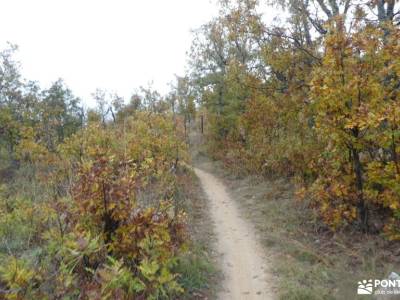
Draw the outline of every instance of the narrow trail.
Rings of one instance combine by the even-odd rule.
[[[218,299],[237,299],[244,300],[261,299],[266,300],[271,299],[275,299],[271,286],[271,277],[268,273],[267,261],[264,255],[263,250],[257,242],[253,232],[253,228],[239,215],[239,211],[235,203],[228,194],[222,182],[212,175],[195,167],[195,172],[199,179],[210,201],[211,216],[215,223],[215,230],[217,237],[217,251],[221,254],[222,268],[224,276],[223,288],[218,295]]]

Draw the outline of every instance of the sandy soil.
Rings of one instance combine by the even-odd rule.
[[[272,276],[269,272],[269,267],[263,250],[256,240],[252,226],[245,221],[240,215],[235,203],[228,194],[222,182],[212,175],[202,170],[195,168],[195,173],[199,178],[204,189],[210,201],[211,212],[211,216],[216,225],[215,230],[217,237],[217,251],[221,254],[222,270],[224,277],[223,286],[218,295],[218,299],[239,299],[243,300],[260,299],[266,300],[276,298],[273,291],[272,284]]]

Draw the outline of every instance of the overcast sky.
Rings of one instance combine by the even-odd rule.
[[[19,45],[19,51],[17,58],[22,62],[22,73],[25,78],[39,81],[42,87],[46,87],[58,78],[62,77],[76,95],[84,99],[87,105],[93,105],[90,94],[98,87],[114,91],[127,98],[139,86],[154,81],[154,87],[165,93],[168,89],[167,83],[174,79],[174,74],[183,75],[186,58],[185,53],[189,50],[192,40],[190,30],[198,27],[209,20],[218,12],[215,6],[210,0],[0,0],[1,13],[0,22],[0,45],[3,49],[7,41]]]

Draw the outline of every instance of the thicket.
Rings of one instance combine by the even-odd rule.
[[[400,164],[399,160],[400,142],[400,58],[398,1],[312,0],[269,1],[268,6],[263,1],[220,1],[220,14],[197,31],[191,53],[190,77],[193,90],[199,103],[207,110],[209,152],[235,171],[294,177],[299,186],[299,196],[311,199],[311,205],[322,219],[333,229],[354,224],[363,231],[381,232],[391,239],[400,239]],[[259,13],[261,9],[278,10],[289,18],[282,22],[267,20]]]
[[[179,185],[188,173],[185,169],[188,158],[184,128],[180,109],[174,114],[170,104],[178,99],[171,94],[172,102],[161,99],[155,91],[143,89],[142,95],[135,95],[127,106],[116,94],[111,97],[99,89],[94,95],[98,104],[97,108],[86,112],[79,101],[60,79],[47,90],[41,91],[37,84],[20,79],[18,64],[11,58],[15,48],[11,47],[1,53],[0,73],[0,163],[0,298],[11,299],[168,299],[176,297],[184,292],[180,277],[185,268],[180,262],[191,258],[181,256],[187,251],[189,238],[186,225],[187,219],[180,202]]]

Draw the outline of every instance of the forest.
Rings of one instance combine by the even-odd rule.
[[[191,205],[200,201],[193,189],[198,183],[191,166],[195,159],[191,155],[198,144],[191,140],[192,131],[202,136],[205,156],[222,164],[226,171],[238,177],[254,176],[263,181],[283,179],[295,187],[293,209],[300,208],[312,213],[309,222],[334,234],[373,237],[398,248],[400,236],[400,3],[396,0],[218,0],[218,15],[194,31],[186,74],[176,77],[169,93],[163,95],[152,88],[142,87],[128,100],[100,88],[92,94],[97,107],[85,108],[85,101],[75,96],[62,79],[57,79],[47,90],[21,76],[20,63],[14,59],[19,47],[11,44],[0,52],[0,299],[204,299],[213,298],[212,283],[218,276],[212,267],[213,263],[197,241]],[[280,19],[267,20],[262,11],[279,10]]]

